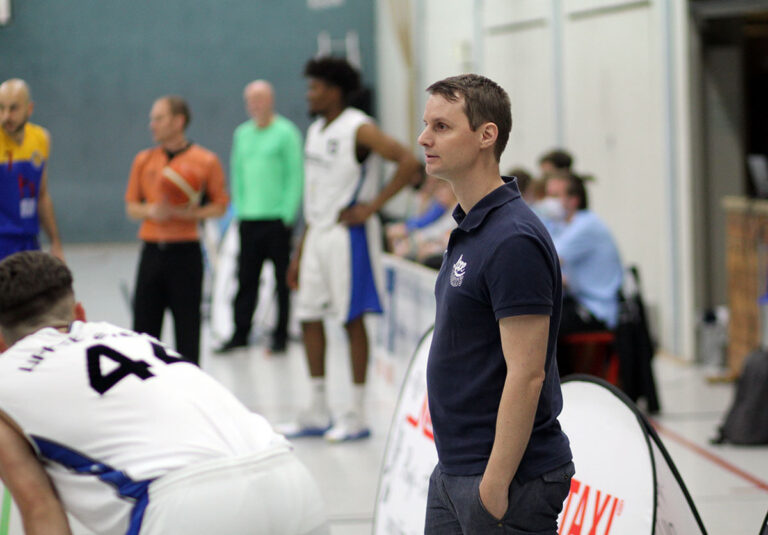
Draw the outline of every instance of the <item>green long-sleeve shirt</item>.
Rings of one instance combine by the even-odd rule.
[[[297,127],[289,120],[276,114],[270,125],[265,128],[259,128],[252,119],[237,127],[234,133],[231,155],[231,194],[236,216],[240,220],[259,220],[280,219],[287,225],[291,225],[295,222],[301,200],[303,187],[303,160],[301,135]]]

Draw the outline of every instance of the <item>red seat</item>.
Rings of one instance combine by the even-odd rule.
[[[560,340],[561,345],[568,346],[569,354],[577,356],[573,364],[575,373],[586,373],[600,377],[612,384],[618,386],[619,378],[619,358],[614,346],[615,336],[612,331],[594,331],[590,332],[580,332],[564,335]]]

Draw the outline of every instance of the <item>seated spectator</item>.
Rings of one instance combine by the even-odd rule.
[[[518,188],[523,198],[529,206],[533,206],[544,197],[543,181],[534,179],[531,174],[521,167],[517,167],[510,170],[507,174],[507,176],[511,176],[517,179]]]
[[[440,182],[440,180],[434,177],[426,176],[418,190],[419,204],[416,214],[401,222],[390,223],[386,227],[385,232],[386,236],[387,250],[391,252],[394,250],[394,244],[406,238],[411,232],[429,225],[438,219],[445,213],[446,207],[435,198],[434,193]]]
[[[543,177],[546,178],[550,175],[560,172],[569,171],[572,169],[574,159],[570,153],[563,149],[558,148],[550,151],[541,156],[539,160],[540,171]]]
[[[446,248],[451,231],[455,228],[456,223],[452,213],[457,202],[451,185],[439,179],[434,188],[433,195],[434,201],[444,209],[441,216],[427,225],[422,226],[404,234],[395,236],[390,242],[393,254],[419,262],[429,266],[439,268],[443,253]]]
[[[619,308],[618,293],[622,283],[623,269],[618,250],[611,232],[599,217],[588,209],[588,199],[583,180],[573,173],[551,175],[546,181],[547,198],[558,198],[562,206],[562,229],[552,238],[561,263],[562,275],[565,291],[560,328],[560,335],[579,332],[612,329],[617,325]]]

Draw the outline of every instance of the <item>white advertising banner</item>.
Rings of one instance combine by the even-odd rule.
[[[226,229],[219,245],[213,272],[210,328],[213,339],[218,343],[222,343],[230,338],[234,332],[233,301],[238,288],[237,269],[239,250],[239,234],[238,225],[233,221]]]
[[[424,531],[426,500],[430,475],[437,462],[437,456],[427,402],[426,375],[426,364],[432,337],[431,328],[418,345],[403,383],[388,437],[382,471],[380,475],[377,502],[374,513],[373,533],[377,535],[422,535]]]
[[[239,226],[234,220],[227,227],[215,255],[210,256],[214,258],[210,310],[210,330],[216,346],[230,339],[234,332],[233,304],[238,288],[238,260],[240,248]],[[276,323],[277,305],[275,294],[274,266],[271,261],[265,261],[261,272],[257,307],[253,319],[255,332],[260,333],[271,330]],[[289,335],[299,334],[294,319],[289,326]]]
[[[382,377],[394,387],[401,385],[412,355],[425,331],[433,325],[435,316],[435,307],[434,288],[437,275],[437,271],[404,259],[385,254],[382,258],[384,273],[383,306],[384,310],[377,323],[375,340],[376,350],[376,360],[373,371]]]

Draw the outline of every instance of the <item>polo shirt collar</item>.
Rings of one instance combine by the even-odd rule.
[[[490,212],[496,208],[512,200],[521,196],[517,184],[517,180],[513,177],[501,176],[505,184],[492,191],[484,197],[474,206],[470,210],[467,215],[458,203],[452,215],[459,225],[457,227],[465,231],[470,231],[480,226],[484,221]]]

